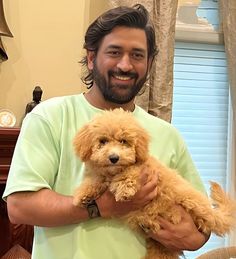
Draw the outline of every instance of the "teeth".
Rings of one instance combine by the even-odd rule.
[[[115,76],[116,79],[117,77],[117,79],[125,81],[126,80],[130,80],[132,78],[125,76]]]

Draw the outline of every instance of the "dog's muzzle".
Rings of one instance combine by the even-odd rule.
[[[109,161],[110,159],[111,163],[115,164],[116,163],[119,161],[119,156],[117,154],[113,154],[109,156]]]

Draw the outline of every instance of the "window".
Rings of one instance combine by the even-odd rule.
[[[225,189],[227,180],[228,121],[229,99],[229,93],[226,58],[224,50],[224,46],[194,43],[184,43],[178,42],[175,49],[174,72],[174,89],[173,112],[172,123],[179,129],[188,145],[191,154],[204,182],[207,192],[209,189],[209,180],[213,180],[219,182]],[[186,252],[186,258],[192,259],[206,251],[225,245],[226,240],[212,235],[210,239],[204,247],[198,251],[194,252]]]

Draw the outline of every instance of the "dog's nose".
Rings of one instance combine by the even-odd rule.
[[[109,160],[114,164],[118,162],[119,158],[119,156],[115,154],[113,154],[109,156]]]

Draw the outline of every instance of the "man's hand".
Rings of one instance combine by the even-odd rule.
[[[152,176],[148,181],[148,176],[147,169],[143,169],[143,170],[140,175],[141,175],[140,180],[141,186],[140,190],[136,193],[132,199],[133,200],[121,202],[116,202],[113,194],[108,190],[99,198],[97,199],[97,203],[102,217],[107,218],[121,216],[126,214],[132,211],[143,207],[156,197],[157,193],[157,182],[158,178],[157,173],[152,175]]]
[[[167,248],[176,251],[188,250],[191,251],[197,250],[205,244],[209,238],[209,236],[202,234],[204,233],[199,232],[192,219],[190,215],[185,211],[183,207],[176,205],[181,214],[181,221],[179,224],[175,225],[164,219],[158,216],[158,221],[160,222],[161,230],[156,233],[149,233],[149,236],[163,245]]]

